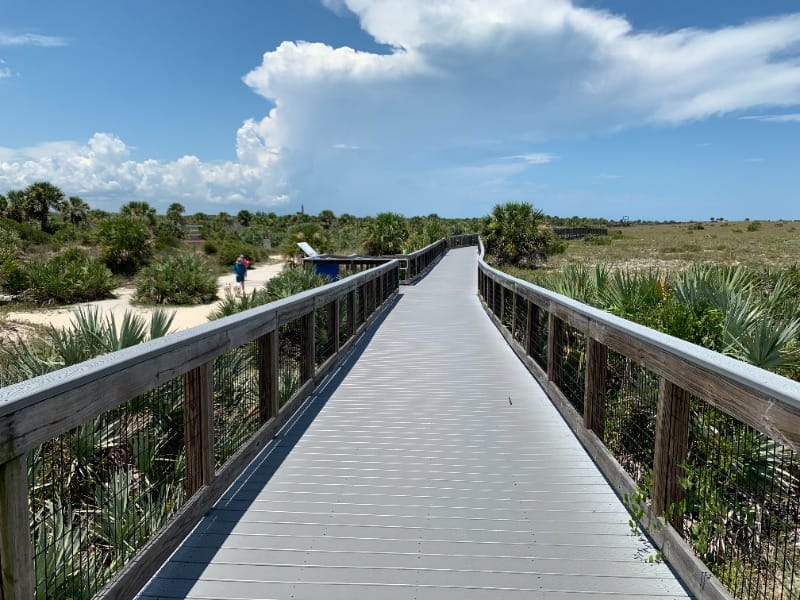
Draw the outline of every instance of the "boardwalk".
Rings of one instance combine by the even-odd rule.
[[[625,509],[543,393],[483,313],[475,294],[475,248],[452,250],[421,284],[402,288],[398,302],[333,381],[283,431],[225,496],[141,594],[141,598],[164,598],[425,599],[597,598],[612,594],[628,598],[684,598],[688,596],[665,565],[647,563],[652,550],[642,539],[631,534]]]

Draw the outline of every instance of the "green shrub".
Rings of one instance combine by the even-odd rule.
[[[403,253],[409,237],[408,225],[405,218],[400,214],[388,212],[378,214],[377,216],[366,223],[365,230],[364,248],[368,254],[373,256],[398,254]]]
[[[30,299],[39,303],[53,303],[62,304],[91,301],[110,297],[115,283],[112,274],[101,261],[91,258],[86,251],[78,248],[70,248],[61,254],[46,261],[32,261],[23,270],[18,284],[24,282]]]
[[[205,304],[217,299],[217,278],[205,260],[194,254],[179,255],[162,257],[142,269],[137,279],[136,296],[138,301],[156,304]]]
[[[28,286],[28,278],[26,272],[15,259],[11,258],[0,263],[0,287],[6,292],[12,294],[18,294],[26,290]]]
[[[610,245],[611,243],[611,238],[607,235],[598,235],[590,234],[584,237],[584,243],[591,245],[599,245],[597,246]]]
[[[226,239],[219,244],[219,250],[217,256],[217,261],[220,265],[229,267],[233,265],[239,255],[244,254],[252,263],[261,260],[268,255],[267,251],[261,247],[249,245],[235,239]]]
[[[53,238],[51,235],[27,224],[18,222],[7,218],[0,218],[0,228],[11,230],[16,232],[20,240],[30,243],[43,245],[50,244]]]
[[[152,255],[152,248],[150,231],[144,221],[138,218],[130,216],[114,216],[101,222],[97,231],[97,238],[102,246],[102,256],[106,264],[114,273],[131,274],[135,273],[146,260]]]
[[[202,251],[207,255],[213,255],[218,253],[219,249],[217,245],[214,241],[210,240],[205,240],[202,245]]]
[[[747,229],[748,232],[755,232],[760,230],[762,225],[761,222],[757,221],[753,221],[748,224]]]
[[[248,295],[238,296],[227,294],[220,306],[208,317],[212,320],[220,318],[291,296],[307,290],[324,285],[330,282],[329,278],[316,274],[312,269],[287,269],[268,281],[265,288],[254,291]]]

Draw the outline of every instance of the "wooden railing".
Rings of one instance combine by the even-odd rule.
[[[6,600],[39,597],[89,597],[94,593],[113,598],[131,598],[239,474],[354,344],[357,336],[399,290],[399,261],[390,261],[366,271],[301,294],[0,389],[0,540],[1,598]],[[147,510],[157,504],[164,512],[163,525]]]
[[[314,257],[306,259],[307,264],[321,264],[336,265],[349,271],[360,271],[371,268],[392,260],[398,260],[400,264],[400,284],[412,283],[424,275],[449,248],[478,245],[478,234],[474,233],[449,236],[436,241],[421,249],[409,254],[402,254],[372,257],[350,256],[330,256]]]
[[[706,598],[800,598],[800,460],[800,383],[616,317],[508,275],[484,263],[481,246],[478,279],[479,296],[488,315],[555,404],[591,455],[693,593]]]

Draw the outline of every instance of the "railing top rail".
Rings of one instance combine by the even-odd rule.
[[[20,442],[14,416],[22,411],[34,411],[53,436],[71,429],[73,419],[66,419],[63,424],[50,422],[48,407],[51,402],[68,402],[83,398],[80,410],[88,412],[75,418],[82,421],[186,372],[232,349],[273,330],[303,313],[325,305],[399,265],[398,261],[393,260],[374,268],[299,294],[141,344],[101,356],[0,389],[0,463],[18,455],[33,444]],[[103,393],[102,401],[89,405],[85,401],[87,394],[94,396]]]
[[[491,278],[512,284],[517,292],[553,312],[572,326],[623,353],[625,344],[636,343],[640,350],[634,358],[657,373],[679,385],[688,385],[683,375],[659,360],[662,355],[669,355],[678,359],[683,363],[697,366],[705,373],[710,382],[726,379],[735,383],[766,405],[760,410],[762,422],[758,424],[751,418],[744,420],[773,437],[800,448],[800,431],[788,430],[778,422],[787,412],[797,418],[800,414],[800,383],[777,374],[613,315],[507,274],[488,265],[484,259],[484,246],[480,241],[479,265]],[[739,418],[750,411],[748,406],[742,406],[735,416]],[[693,389],[688,390],[693,393],[702,394]]]

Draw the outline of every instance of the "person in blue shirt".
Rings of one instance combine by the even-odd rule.
[[[245,281],[247,273],[247,268],[245,264],[243,254],[236,258],[236,261],[233,266],[233,271],[235,275],[235,279],[237,284],[240,288],[241,293],[244,294],[245,290]]]

